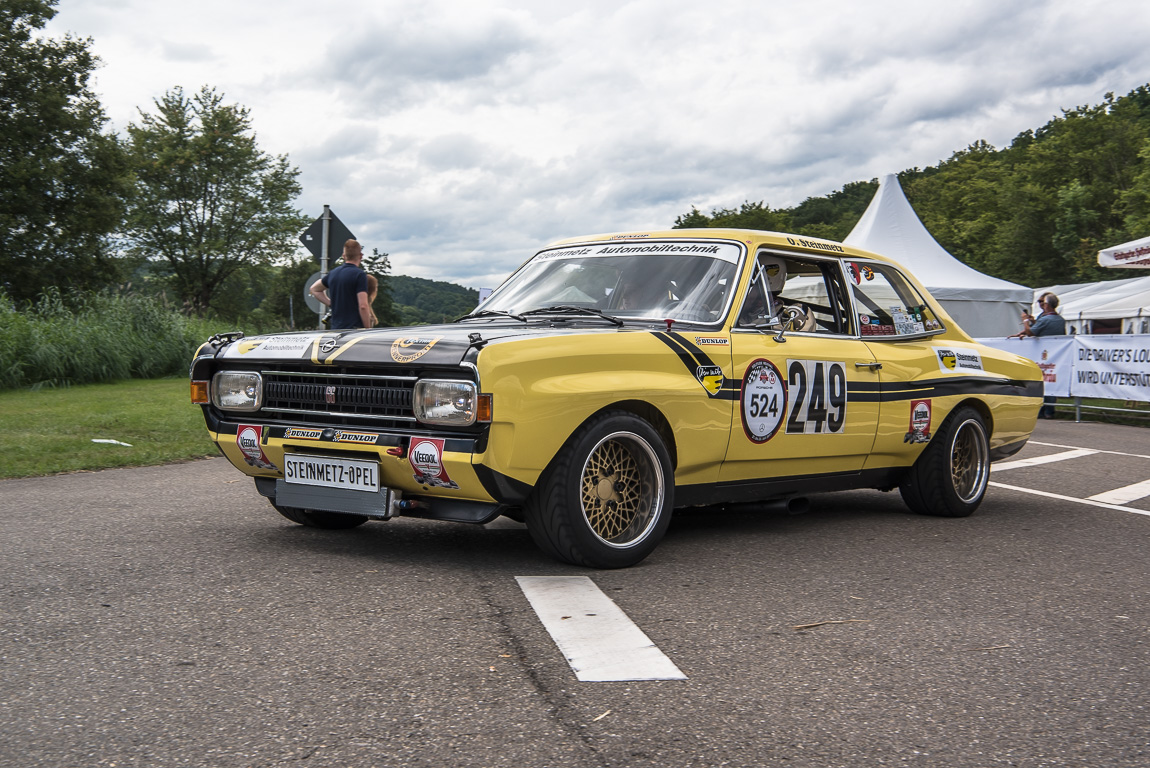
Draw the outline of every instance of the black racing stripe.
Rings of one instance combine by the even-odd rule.
[[[699,348],[691,343],[680,334],[672,332],[655,332],[656,336],[678,354],[692,373],[700,366],[715,366],[714,362]]]
[[[693,344],[680,334],[676,332],[666,332],[670,338],[676,341],[686,350],[698,360],[700,365],[715,366],[715,364],[701,348]]]
[[[741,380],[725,377],[719,391],[715,396],[715,399],[735,401],[740,398],[742,385]]]
[[[1044,387],[1042,382],[1034,381],[998,380],[973,377],[961,377],[963,378],[935,380],[931,382],[932,396],[941,397],[953,395],[974,394],[996,395],[1035,398],[1043,396]],[[889,399],[912,399],[920,396],[915,392],[908,392],[902,397],[897,396]]]
[[[689,349],[686,349],[666,332],[656,332],[652,334],[677,354],[690,373],[694,375],[697,368],[700,364],[696,358],[691,354]]]
[[[1035,381],[998,380],[975,377],[955,377],[911,382],[883,382],[876,385],[872,383],[850,383],[848,387],[848,397],[859,402],[893,402],[916,399],[975,394],[1034,398],[1043,396],[1043,383]]]

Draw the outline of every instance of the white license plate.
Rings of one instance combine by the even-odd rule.
[[[380,487],[379,462],[320,456],[314,456],[286,453],[284,457],[284,479],[287,483],[303,485],[346,489],[372,492],[378,492]]]

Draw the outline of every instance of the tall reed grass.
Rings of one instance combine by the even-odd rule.
[[[136,378],[156,378],[186,372],[192,353],[212,334],[226,329],[221,322],[186,317],[161,299],[131,293],[113,292],[68,296],[66,302],[58,290],[50,289],[32,307],[20,308],[0,290],[0,389],[43,386],[62,386]]]

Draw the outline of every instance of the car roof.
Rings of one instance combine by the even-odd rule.
[[[755,248],[766,245],[786,250],[828,256],[869,259],[901,266],[893,260],[875,253],[831,240],[800,235],[760,230],[725,228],[694,228],[690,229],[678,229],[604,233],[566,238],[552,242],[547,247],[567,246],[579,243],[622,240],[709,239],[736,240]]]

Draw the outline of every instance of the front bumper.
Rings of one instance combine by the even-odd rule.
[[[279,505],[363,515],[384,519],[398,514],[463,522],[487,522],[509,508],[521,505],[532,488],[483,466],[480,460],[486,447],[486,434],[462,436],[427,431],[346,429],[317,425],[266,424],[256,418],[242,421],[216,412],[212,406],[203,406],[210,437],[235,468],[256,479],[259,492]],[[380,493],[312,486],[284,482],[285,454],[301,454],[378,462]]]

